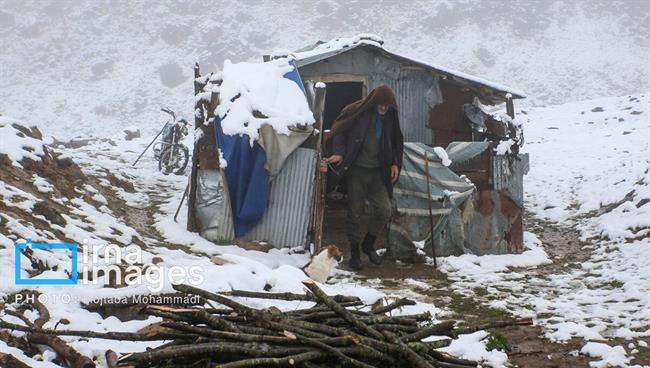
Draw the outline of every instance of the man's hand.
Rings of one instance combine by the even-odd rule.
[[[399,169],[397,165],[392,165],[391,168],[391,180],[394,184],[398,178],[399,176]]]
[[[327,163],[332,164],[338,164],[343,161],[343,156],[339,155],[333,155],[331,156],[325,160]]]

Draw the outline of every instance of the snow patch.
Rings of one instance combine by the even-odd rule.
[[[471,334],[461,335],[447,347],[439,349],[439,350],[465,359],[477,361],[494,368],[505,368],[508,360],[508,357],[506,353],[496,350],[488,351],[484,340],[489,334],[485,331],[479,331]]]
[[[480,256],[469,254],[464,254],[460,256],[452,256],[440,258],[440,269],[444,272],[462,274],[465,276],[470,275],[479,284],[485,284],[498,273],[507,271],[511,268],[520,267],[534,267],[545,264],[551,263],[551,261],[543,248],[539,239],[533,234],[529,232],[524,232],[524,246],[526,249],[523,253],[519,254],[487,255]]]
[[[12,126],[14,124],[21,124],[21,122],[11,118],[0,116],[0,143],[0,154],[6,154],[12,162],[12,165],[22,167],[19,163],[22,159],[26,157],[36,161],[40,161],[40,156],[44,154],[42,141],[28,136]]]
[[[589,363],[590,367],[596,368],[619,367],[627,366],[629,360],[626,356],[625,349],[620,345],[612,347],[603,343],[593,342],[589,342],[579,351],[583,354],[596,358],[602,358],[601,360]]]
[[[440,147],[434,147],[433,149],[436,154],[440,159],[441,160],[443,165],[447,167],[453,162],[449,159],[449,158],[447,153],[444,148]]]
[[[511,139],[507,139],[509,140],[502,141],[499,143],[495,149],[495,153],[498,155],[503,155],[511,153],[511,147],[516,143]]]

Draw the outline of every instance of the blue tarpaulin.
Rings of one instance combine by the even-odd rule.
[[[217,116],[214,121],[218,146],[223,153],[223,157],[228,166],[224,169],[230,195],[235,233],[236,238],[242,236],[257,225],[263,216],[268,202],[269,184],[269,173],[264,167],[266,160],[266,153],[255,141],[251,147],[249,135],[225,135],[221,128],[221,119]]]
[[[267,207],[269,192],[269,172],[265,169],[266,153],[257,142],[250,144],[250,137],[246,135],[227,135],[223,133],[220,119],[217,115],[214,121],[217,143],[228,166],[224,169],[232,208],[235,237],[241,237],[256,226],[262,219]],[[306,93],[294,62],[289,62],[294,66],[294,70],[284,75],[284,77],[293,81]]]

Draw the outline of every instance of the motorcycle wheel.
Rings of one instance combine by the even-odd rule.
[[[160,152],[159,169],[163,174],[167,175],[173,172],[175,175],[182,175],[189,161],[189,152],[188,148],[181,144],[178,144],[174,146],[168,146]]]

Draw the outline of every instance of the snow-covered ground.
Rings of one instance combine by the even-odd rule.
[[[0,203],[9,209],[0,214],[0,300],[24,289],[34,290],[41,294],[39,300],[49,309],[50,319],[43,327],[52,329],[60,320],[69,320],[66,329],[134,332],[161,319],[157,317],[124,322],[114,317],[104,318],[98,314],[84,309],[82,304],[105,298],[116,300],[132,296],[174,292],[167,277],[172,269],[197,270],[198,279],[187,278],[191,284],[211,291],[244,290],[282,292],[305,293],[301,282],[307,278],[300,268],[310,260],[306,254],[292,250],[248,251],[236,246],[219,246],[185,230],[186,211],[182,211],[177,223],[172,219],[187,181],[186,176],[164,175],[156,170],[156,163],[149,153],[135,168],[130,165],[146,145],[150,137],[133,140],[98,141],[77,149],[55,148],[60,159],[71,158],[89,179],[74,186],[74,196],[62,197],[61,187],[50,178],[33,173],[33,184],[14,181],[8,176],[6,181],[0,181]],[[14,285],[14,243],[29,239],[35,243],[67,240],[86,246],[119,245],[124,251],[121,262],[124,266],[129,254],[137,256],[136,262],[161,270],[162,277],[147,278],[146,272],[141,280],[119,288],[104,287],[104,275],[97,278],[98,284],[80,282],[76,285]],[[11,153],[9,165],[22,169],[19,160],[26,156],[40,162],[43,154],[52,148],[45,149],[42,142],[25,135],[14,127],[16,120],[0,116],[0,141],[13,140],[13,146],[3,146],[1,153]],[[145,350],[162,342],[125,342],[109,340],[63,337],[73,348],[103,364],[105,351],[109,349],[122,353]],[[33,257],[42,260],[49,269],[34,278],[66,278],[71,269],[70,254],[67,250],[36,250]],[[358,296],[368,304],[392,296],[349,279],[321,286],[327,293]],[[118,197],[130,207],[126,211],[135,212],[139,210],[153,211],[153,224],[147,229],[126,221],[124,215],[116,213],[111,196]],[[63,205],[65,225],[53,224],[47,217],[32,214],[35,204],[48,199]],[[56,356],[50,353],[30,358],[18,350],[0,342],[0,352],[10,353],[27,364],[37,367],[59,367],[50,361]],[[258,309],[273,304],[283,310],[310,307],[312,302],[267,301],[256,299],[240,300]],[[490,361],[503,361],[503,353],[487,351],[481,337],[475,337],[474,355]],[[80,268],[119,264],[118,257],[106,257],[100,252],[98,260],[80,258]],[[433,304],[419,303],[401,309],[402,315],[429,311],[435,317],[440,311]],[[130,192],[111,184],[109,174],[134,185],[136,191]],[[21,277],[26,278],[35,267],[21,255]],[[19,319],[0,311],[0,318],[8,322],[22,324]],[[32,320],[38,317],[38,313],[25,313]],[[219,256],[219,265],[212,262],[212,256]],[[17,304],[8,303],[4,308],[13,309]],[[24,333],[12,332],[18,337]]]
[[[643,94],[580,102],[530,111],[527,127],[528,142],[527,149],[531,155],[531,170],[526,182],[528,208],[538,216],[578,229],[592,252],[591,258],[572,274],[554,275],[550,281],[561,293],[557,301],[538,300],[537,313],[549,311],[561,315],[550,336],[560,339],[573,335],[594,338],[611,336],[624,338],[650,335],[650,99],[647,93]]]
[[[531,154],[531,170],[526,179],[527,207],[538,217],[580,230],[590,260],[553,275],[537,273],[535,269],[551,262],[544,245],[530,231],[525,234],[526,251],[520,255],[447,257],[441,260],[441,269],[449,275],[455,289],[471,295],[475,287],[486,287],[491,306],[508,310],[518,315],[535,317],[549,338],[560,341],[576,336],[586,340],[582,353],[600,360],[594,366],[627,365],[632,356],[621,347],[601,344],[609,338],[624,338],[636,345],[639,337],[650,336],[650,268],[648,168],[648,94],[587,101],[520,112],[518,118],[526,122],[527,151]],[[0,191],[2,203],[19,211],[30,211],[42,199],[51,198],[69,209],[65,226],[49,224],[77,243],[133,245],[133,239],[139,240],[142,262],[164,267],[200,267],[204,278],[201,287],[216,291],[233,288],[260,291],[269,284],[273,291],[303,292],[304,273],[298,268],[307,262],[308,256],[289,250],[247,251],[235,246],[217,246],[184,229],[186,212],[182,211],[178,223],[171,220],[187,180],[184,176],[165,176],[155,170],[155,162],[148,154],[136,168],[129,166],[148,142],[148,136],[134,140],[98,141],[77,149],[56,149],[79,164],[86,176],[98,178],[95,185],[77,185],[77,198],[65,198],[49,179],[34,173],[30,190],[15,183],[3,182]],[[159,319],[152,317],[144,321],[121,322],[113,317],[105,318],[82,308],[80,302],[102,297],[118,297],[171,291],[170,283],[145,282],[116,289],[93,285],[32,287],[50,298],[45,302],[52,316],[46,327],[51,327],[61,319],[71,320],[70,329],[92,329],[96,331],[135,331]],[[53,233],[19,218],[3,213],[3,230],[0,236],[0,294],[4,296],[24,288],[13,284],[13,245],[16,240],[30,238],[35,242],[57,240]],[[24,157],[38,158],[43,152],[42,141],[23,136],[11,125],[17,121],[0,116],[1,139],[21,143],[2,147],[2,153],[10,153],[12,166]],[[153,234],[129,225],[107,205],[108,192],[100,193],[103,186],[134,208],[154,209]],[[502,366],[508,357],[502,352],[485,350],[484,334],[467,335],[449,347],[447,351],[472,359],[480,358],[495,366]],[[134,343],[65,337],[70,344],[84,354],[101,358],[106,348],[121,352],[138,351],[156,343]],[[328,292],[355,295],[370,303],[387,295],[350,277],[342,277],[337,283],[324,286]],[[70,265],[63,253],[48,254],[37,251],[36,255],[59,268],[43,275],[64,277]],[[111,184],[107,173],[132,183],[137,191],[131,193]],[[435,315],[442,311],[432,304],[420,303],[402,312],[430,311]],[[55,366],[46,362],[36,363],[5,345],[0,351],[11,352],[33,366]],[[71,295],[72,301],[64,304],[54,296],[64,294]],[[219,266],[209,260],[217,254],[227,264]],[[245,300],[255,307],[267,306],[267,301]],[[286,302],[277,306],[283,309],[297,308],[299,304]],[[32,266],[26,261],[21,264],[23,277]],[[20,323],[16,318],[2,315],[8,321]]]
[[[471,295],[476,287],[486,288],[491,306],[508,310],[518,315],[534,317],[544,327],[546,336],[552,340],[565,341],[573,337],[602,341],[613,338],[624,338],[634,343],[639,337],[650,336],[650,175],[650,100],[647,93],[628,96],[584,101],[519,112],[518,119],[524,122],[527,142],[525,148],[530,154],[531,169],[525,180],[526,208],[539,218],[579,231],[584,251],[588,254],[587,261],[576,265],[566,263],[564,272],[551,274],[513,267],[544,265],[549,261],[543,248],[534,247],[519,255],[490,256],[480,257],[468,255],[444,258],[442,267],[455,282],[453,287]],[[589,342],[581,352],[591,356],[602,356],[602,362],[593,366],[622,366],[630,362],[623,347],[608,348]],[[536,242],[534,234],[526,233],[528,247]]]
[[[648,237],[650,233],[650,206],[644,204],[650,199],[649,129],[650,116],[649,111],[650,97],[646,94],[635,95],[578,102],[542,109],[532,109],[528,115],[520,115],[520,119],[529,120],[526,125],[527,141],[526,149],[531,155],[531,169],[526,181],[528,209],[543,218],[578,226],[585,238],[606,237],[613,241]]]

